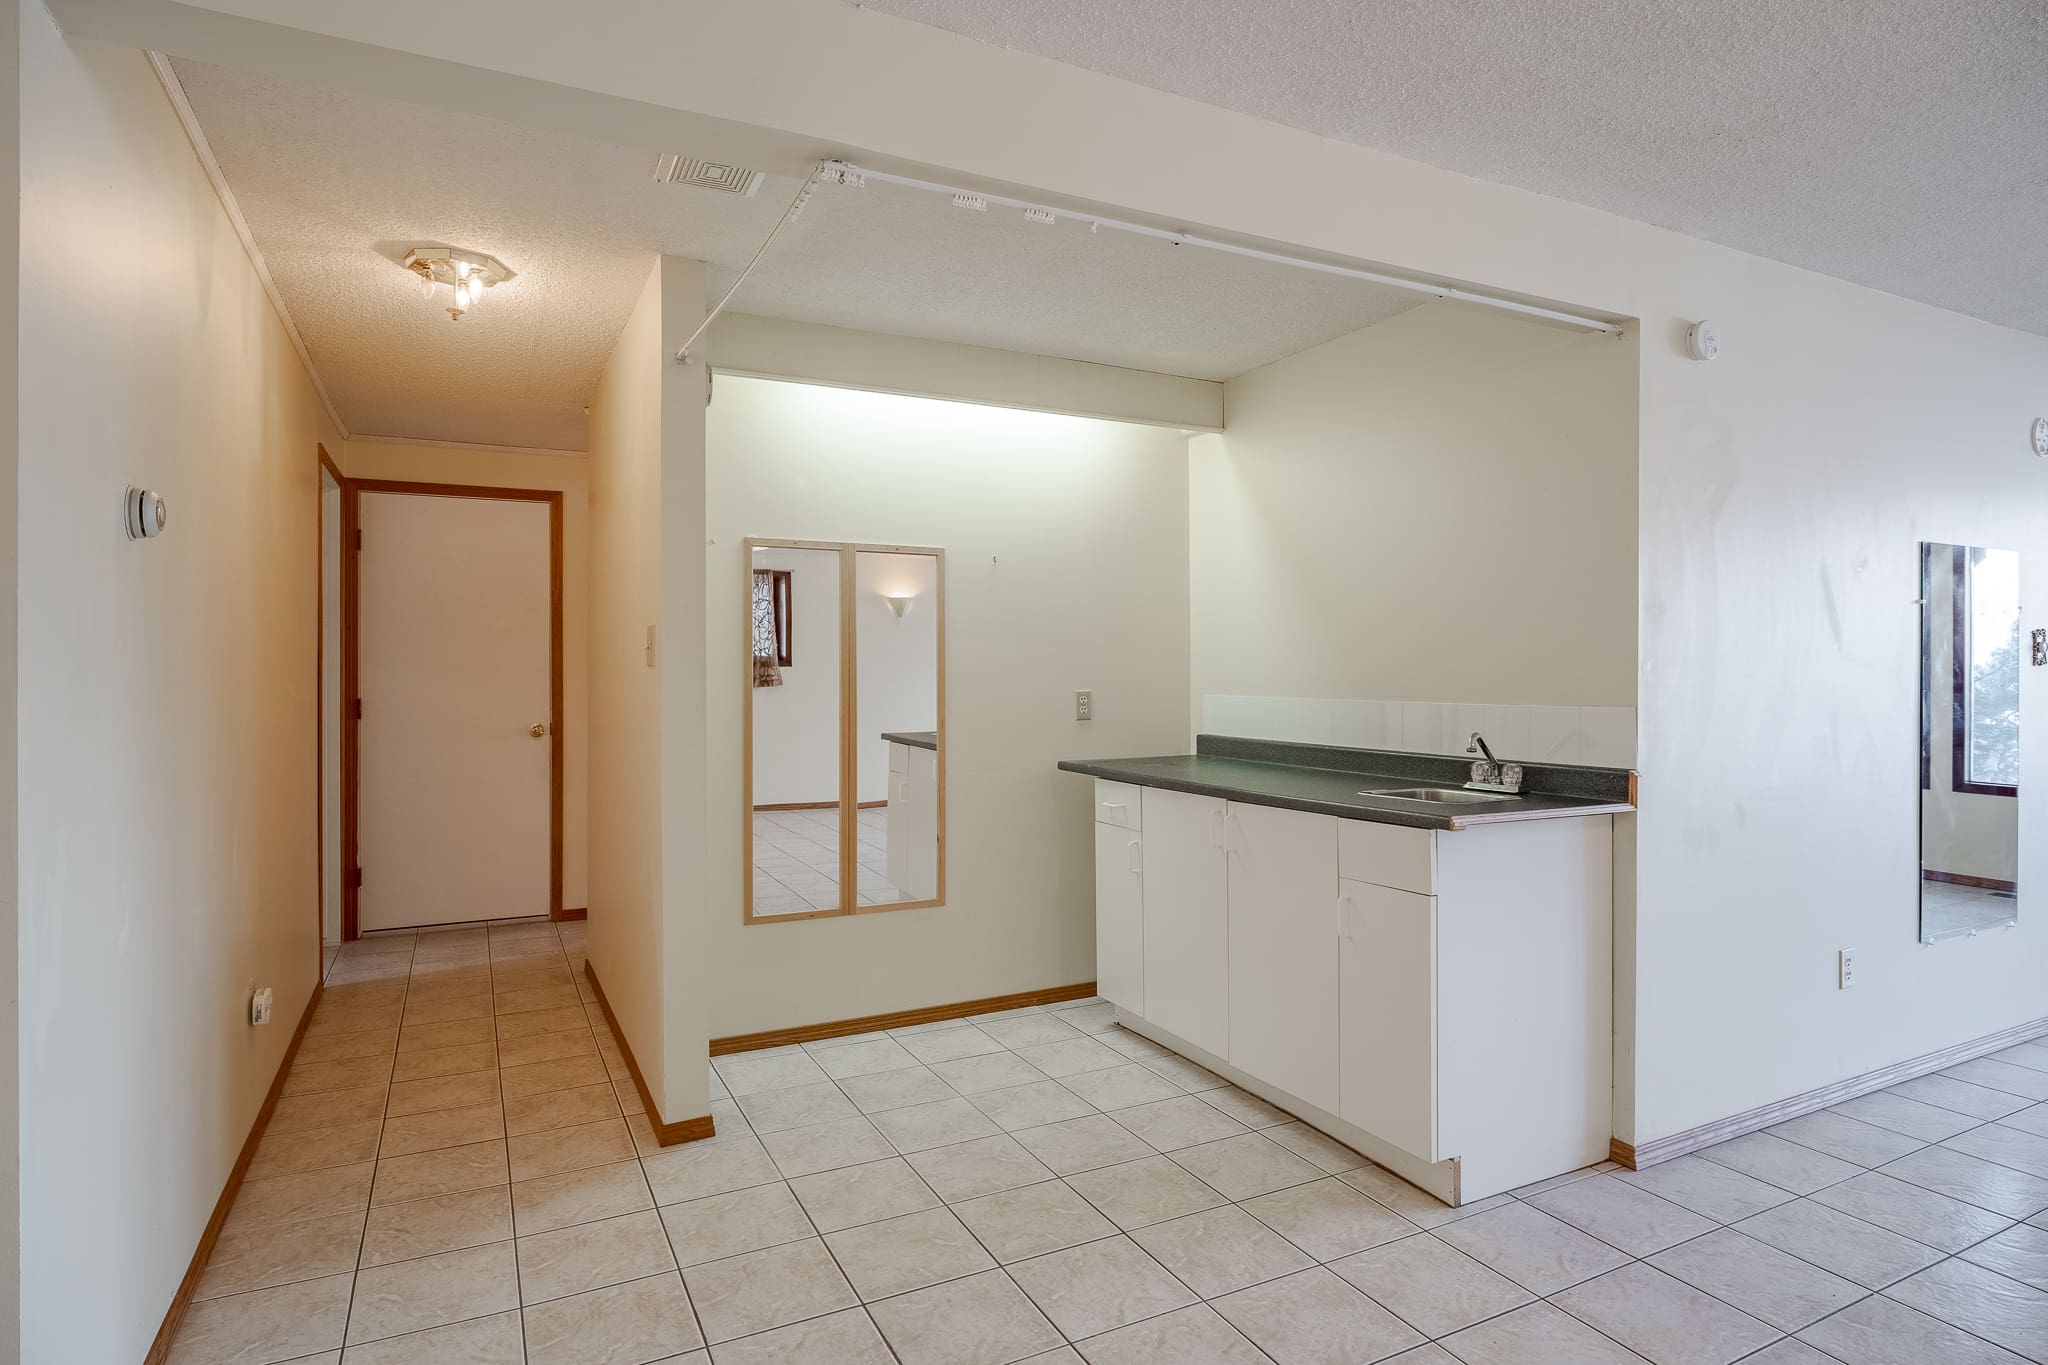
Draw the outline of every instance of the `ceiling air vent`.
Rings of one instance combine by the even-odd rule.
[[[655,170],[655,179],[660,183],[692,186],[724,193],[753,196],[765,181],[765,173],[739,166],[670,154],[659,156]]]

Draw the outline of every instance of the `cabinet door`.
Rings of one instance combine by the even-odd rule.
[[[1340,921],[1341,1079],[1339,1117],[1424,1160],[1437,1161],[1437,902],[1434,897],[1347,880],[1341,882]]]
[[[1112,823],[1096,823],[1096,907],[1097,993],[1117,1006],[1142,1017],[1145,1013],[1144,989],[1143,876],[1141,837],[1138,832]]]
[[[1227,879],[1222,841],[1225,805],[1221,800],[1148,787],[1142,795],[1144,1018],[1198,1047],[1221,1057],[1228,1049]]]
[[[1234,1065],[1326,1111],[1335,1112],[1339,1101],[1339,969],[1335,950],[1338,930],[1337,820],[1332,817],[1233,802],[1227,811],[1229,956],[1229,1061]]]
[[[906,893],[913,879],[912,866],[915,854],[915,839],[907,756],[904,769],[892,768],[888,778],[885,817],[885,840],[887,876],[890,883]],[[908,746],[892,745],[892,750],[901,749],[907,753]]]

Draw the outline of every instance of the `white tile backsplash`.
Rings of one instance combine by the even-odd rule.
[[[1440,703],[1403,701],[1401,705],[1402,713],[1401,749],[1411,752],[1432,753],[1441,752],[1444,738],[1443,718],[1444,708]]]
[[[1339,700],[1331,702],[1333,743],[1341,746],[1387,750],[1401,748],[1402,710],[1400,702]]]
[[[1589,765],[1611,767],[1634,767],[1636,736],[1635,711],[1631,708],[1589,707],[1580,709],[1581,762]]]
[[[1380,749],[1463,755],[1470,732],[1480,730],[1500,759],[1632,768],[1636,760],[1636,713],[1633,708],[1545,706],[1211,695],[1203,697],[1203,733]]]
[[[1508,752],[1500,747],[1498,738],[1487,727],[1485,720],[1486,707],[1481,704],[1447,704],[1443,709],[1444,714],[1441,751],[1450,754],[1461,754],[1465,752],[1471,734],[1476,731],[1483,734],[1498,756],[1506,757]]]
[[[1532,761],[1574,764],[1581,762],[1582,740],[1580,729],[1581,708],[1553,706],[1533,706],[1528,708],[1530,727],[1527,758]]]

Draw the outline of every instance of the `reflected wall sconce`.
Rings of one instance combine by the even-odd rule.
[[[916,599],[915,595],[884,595],[884,599],[896,617],[900,620],[908,614]]]

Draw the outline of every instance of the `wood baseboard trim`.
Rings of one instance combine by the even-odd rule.
[[[2017,881],[1968,874],[1922,869],[1922,880],[1977,888],[2009,893],[2017,893]]]
[[[169,1359],[174,1340],[191,1303],[194,1292],[280,1098],[297,1053],[324,992],[324,982],[317,980],[313,991],[211,1215],[205,1227],[194,1254],[144,1360],[144,1365],[164,1365]]]
[[[796,803],[774,803],[753,805],[752,810],[757,813],[794,812],[817,810],[835,810],[839,808],[839,802],[800,802]],[[886,798],[856,803],[858,809],[875,809],[887,807],[888,803]]]
[[[1096,982],[1090,981],[1077,984],[854,1018],[714,1039],[708,1044],[712,1056],[769,1048],[962,1017],[1085,998],[1096,994]]]
[[[1637,1145],[1615,1138],[1610,1142],[1610,1159],[1632,1170],[1652,1165],[1879,1090],[2047,1035],[2048,1016],[1931,1053],[1925,1054],[1710,1123]]]
[[[663,1121],[625,1034],[619,1025],[592,964],[586,960],[584,968],[607,1024],[618,1044],[645,1110],[650,1125],[659,1144],[665,1147],[709,1138],[715,1135],[714,1119],[709,1115],[669,1123]]]
[[[588,917],[587,907],[578,907],[576,908],[566,908],[559,911],[553,917],[557,922],[576,921],[585,921]]]

